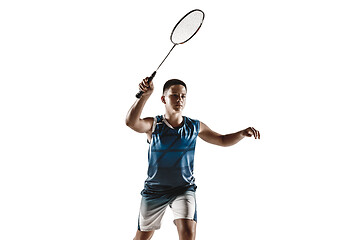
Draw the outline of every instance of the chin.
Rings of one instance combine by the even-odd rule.
[[[182,112],[183,111],[183,107],[179,107],[172,109],[177,112]]]

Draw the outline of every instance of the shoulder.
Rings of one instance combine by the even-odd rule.
[[[157,123],[162,121],[163,119],[163,115],[158,115],[153,118],[155,122],[156,120]]]
[[[194,126],[199,130],[200,130],[200,124],[201,122],[199,120],[191,118],[184,116],[185,121],[189,124],[193,125]]]
[[[186,116],[183,116],[186,120],[187,121],[195,123],[200,123],[200,121],[196,119],[191,118]]]
[[[157,127],[161,125],[162,127],[163,125],[163,119],[164,119],[163,115],[158,115],[152,118],[153,119],[152,122],[152,126],[151,133],[153,133],[157,128]]]

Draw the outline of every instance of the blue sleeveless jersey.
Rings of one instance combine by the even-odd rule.
[[[148,177],[145,182],[142,194],[151,193],[159,194],[174,193],[181,191],[190,190],[195,191],[196,187],[195,183],[195,179],[193,175],[194,161],[194,157],[196,141],[200,128],[200,122],[184,116],[183,119],[183,123],[180,127],[174,128],[169,124],[163,116],[156,116],[154,122],[153,131],[148,153]]]

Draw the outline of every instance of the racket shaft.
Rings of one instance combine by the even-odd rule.
[[[163,60],[158,67],[156,71],[157,71],[167,58],[170,54],[172,50],[173,50],[176,45],[175,43],[172,48],[170,50],[166,56]]]

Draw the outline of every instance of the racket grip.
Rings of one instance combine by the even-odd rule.
[[[150,83],[155,76],[156,75],[156,71],[155,70],[149,78],[148,76],[148,81],[146,82]],[[136,95],[136,98],[139,98],[137,99],[141,98],[141,97],[144,92],[140,90]]]

